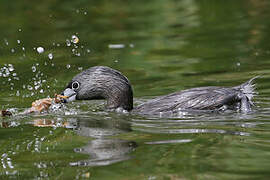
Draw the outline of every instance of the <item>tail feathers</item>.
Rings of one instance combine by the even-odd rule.
[[[259,93],[255,90],[256,88],[256,84],[254,82],[255,79],[259,78],[259,76],[255,76],[257,77],[254,77],[248,81],[239,86],[241,91],[242,91],[243,94],[247,97],[249,102],[250,102],[251,105],[254,105],[252,101],[253,97]]]

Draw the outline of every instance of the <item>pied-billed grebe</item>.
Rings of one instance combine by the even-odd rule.
[[[253,106],[252,99],[255,93],[254,90],[254,85],[252,82],[254,78],[238,86],[232,87],[202,87],[189,89],[177,92],[150,100],[138,106],[133,109],[133,94],[131,85],[126,77],[118,71],[108,67],[100,66],[95,66],[84,71],[78,74],[71,80],[62,94],[69,97],[65,100],[68,102],[78,100],[106,99],[107,103],[106,108],[112,110],[121,109],[140,114],[155,114],[165,112],[172,112],[196,110],[219,111],[223,111],[229,109],[234,110],[238,110],[242,112],[247,112],[251,111],[251,106]]]

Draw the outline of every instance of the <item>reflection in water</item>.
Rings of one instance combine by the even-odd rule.
[[[33,120],[32,125],[38,127],[51,127],[55,128],[62,127],[74,130],[77,134],[81,136],[85,136],[95,138],[94,140],[89,141],[88,145],[73,150],[78,153],[89,154],[91,159],[75,162],[71,162],[70,165],[75,166],[103,166],[122,161],[130,159],[129,153],[135,150],[137,144],[133,141],[129,141],[113,138],[115,139],[109,139],[108,136],[118,135],[122,133],[129,132],[131,131],[130,123],[128,121],[116,120],[106,117],[100,120],[101,116],[97,116],[97,117],[93,114],[92,118],[87,117],[87,118],[80,117],[76,118],[74,117],[66,119],[59,117],[55,119],[43,118],[37,118]],[[27,147],[28,150],[30,147],[35,146],[34,149],[35,152],[41,152],[41,141],[45,139],[41,137],[41,140],[31,141]],[[20,125],[14,121],[9,121],[7,122],[2,122],[1,125],[2,127],[7,128]],[[3,159],[3,166],[7,166]],[[12,162],[8,161],[8,166]]]
[[[57,120],[49,119],[35,119],[33,125],[40,127],[63,127],[71,129],[75,129],[75,131],[78,135],[83,136],[91,137],[96,139],[90,141],[87,146],[80,148],[76,148],[75,151],[76,152],[90,155],[90,159],[70,163],[70,165],[75,166],[102,166],[130,159],[129,153],[133,151],[137,146],[136,142],[117,139],[107,139],[106,137],[120,134],[122,133],[131,131],[130,123],[126,121],[120,121],[109,119],[101,119],[93,117],[91,118],[70,118],[65,121],[61,118]]]
[[[69,163],[73,166],[77,165],[80,166],[103,166],[122,161],[130,159],[129,153],[133,151],[137,146],[136,142],[123,140],[115,139],[97,139],[95,140],[90,141],[88,145],[81,148],[79,148],[75,149],[75,152],[79,152],[85,154],[89,154],[91,158],[92,159]]]
[[[34,126],[41,127],[64,127],[69,129],[73,129],[77,127],[76,120],[72,119],[67,120],[69,121],[64,121],[61,119],[57,120],[47,119],[35,119],[33,123]]]
[[[135,142],[131,141],[127,141],[118,139],[106,139],[107,136],[117,135],[122,133],[131,131],[130,123],[125,121],[118,121],[110,119],[106,119],[100,120],[101,119],[78,118],[77,120],[78,124],[76,130],[77,134],[84,136],[98,138],[90,141],[87,146],[80,148],[75,149],[75,152],[79,152],[85,154],[89,154],[91,159],[75,162],[69,163],[73,166],[75,165],[82,166],[102,166],[107,165],[125,160],[130,159],[129,153],[134,150],[137,146]]]
[[[0,123],[0,127],[4,128],[15,127],[19,125],[20,125],[20,123],[15,121],[10,121],[8,122],[4,121],[3,121]]]
[[[132,141],[128,141],[117,139],[107,139],[106,136],[118,135],[118,134],[131,131],[130,123],[126,121],[119,121],[105,118],[101,120],[98,118],[92,117],[94,118],[70,118],[65,121],[61,118],[56,120],[50,119],[35,119],[32,125],[39,127],[63,127],[71,129],[75,129],[75,131],[78,135],[83,136],[91,137],[96,139],[90,141],[87,146],[80,148],[76,148],[75,151],[76,152],[90,155],[90,159],[76,162],[69,163],[74,167],[75,165],[82,166],[102,166],[107,165],[125,160],[130,159],[129,153],[133,151],[137,147],[136,143]],[[10,123],[4,123],[3,126],[8,127]]]
[[[107,136],[118,135],[118,134],[131,131],[130,123],[126,121],[120,120],[115,120],[111,118],[105,117],[104,117],[101,119],[100,120],[101,116],[97,116],[99,117],[83,118],[78,118],[77,121],[77,126],[76,131],[78,135],[96,138],[102,138]]]

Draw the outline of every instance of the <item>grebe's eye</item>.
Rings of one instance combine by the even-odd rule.
[[[72,89],[75,90],[79,89],[80,85],[77,81],[74,81],[72,84]]]

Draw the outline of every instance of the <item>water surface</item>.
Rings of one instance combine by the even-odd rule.
[[[245,0],[237,1],[182,0],[152,1],[87,1],[79,0],[70,2],[58,1],[32,1],[26,2],[15,0],[13,4],[8,1],[0,1],[1,32],[0,37],[0,109],[7,109],[16,114],[31,106],[32,101],[59,93],[63,90],[70,79],[76,74],[92,66],[99,65],[109,66],[120,71],[128,77],[133,87],[136,104],[158,96],[189,88],[201,86],[235,86],[257,75],[262,76],[256,80],[258,95],[255,99],[256,106],[251,114],[242,114],[237,112],[216,114],[180,114],[174,118],[164,115],[157,117],[146,117],[108,112],[104,109],[104,101],[82,101],[68,104],[60,111],[38,114],[0,118],[0,159],[0,178],[13,179],[152,179],[269,179],[270,157],[270,85],[269,81],[270,57],[269,31],[270,5],[268,1]],[[72,43],[72,35],[78,36],[79,42]],[[36,52],[38,47],[45,48],[43,53]]]

